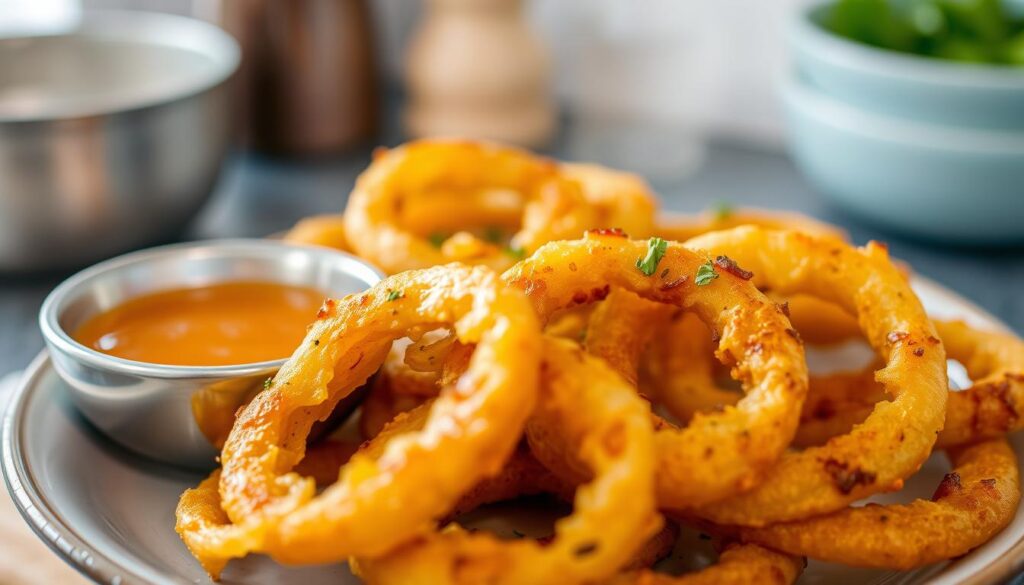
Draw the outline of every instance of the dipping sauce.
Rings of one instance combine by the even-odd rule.
[[[196,288],[174,289],[140,296],[91,318],[73,333],[74,339],[91,348],[113,356],[148,363],[188,366],[212,366],[235,365],[280,359],[289,357],[305,336],[308,324],[312,322],[326,295],[317,289],[266,282],[233,281]]]

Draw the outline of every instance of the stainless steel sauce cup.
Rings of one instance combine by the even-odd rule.
[[[58,373],[68,385],[71,398],[85,417],[103,433],[128,449],[157,460],[191,468],[208,469],[215,465],[216,448],[212,445],[233,419],[235,410],[281,367],[286,359],[247,364],[207,367],[162,365],[139,362],[107,355],[75,341],[70,334],[89,318],[140,295],[167,289],[202,286],[228,281],[257,280],[318,288],[334,298],[363,290],[379,282],[383,276],[376,268],[353,256],[332,249],[300,246],[279,241],[238,239],[206,241],[165,246],[128,254],[93,266],[65,280],[46,298],[40,313],[40,327]]]

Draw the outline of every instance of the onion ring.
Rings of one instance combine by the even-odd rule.
[[[588,352],[603,359],[632,385],[636,386],[638,377],[638,364],[644,349],[657,330],[650,323],[657,323],[670,317],[673,312],[679,310],[670,306],[646,300],[624,289],[616,288],[611,290],[607,298],[598,304],[591,314],[585,331],[583,343]]]
[[[614,347],[620,346],[613,339],[622,339],[623,348],[617,351],[632,358],[639,354],[640,390],[663,406],[674,418],[682,422],[689,421],[696,413],[715,411],[734,404],[743,396],[737,390],[719,387],[720,366],[714,358],[714,345],[711,332],[695,315],[682,313],[665,317],[654,332],[647,323],[641,324],[659,343],[649,345],[641,353],[628,334],[613,329],[614,324],[593,323],[588,330],[589,334],[605,340],[605,344]],[[815,343],[833,343],[861,335],[856,321],[834,305],[805,295],[796,295],[786,302],[791,322],[804,341]],[[845,381],[848,386],[854,381],[838,376],[819,377],[812,374],[809,379],[809,393],[803,409],[801,424],[822,407],[833,406],[817,404],[813,391],[817,387],[832,387]],[[635,307],[623,307],[612,312],[623,318],[624,311],[637,311]],[[797,433],[797,442],[804,431],[802,426]],[[626,324],[617,324],[622,329]]]
[[[565,502],[572,502],[574,488],[560,479],[538,462],[525,447],[516,452],[497,476],[485,479],[464,496],[450,516],[454,518],[487,504],[510,500],[520,497],[543,494],[552,495]],[[671,553],[679,536],[679,527],[674,523],[667,523],[654,536],[647,540],[645,544],[623,568],[623,571],[640,570],[651,566]],[[540,542],[547,542],[551,538],[543,538]]]
[[[817,237],[848,241],[848,235],[840,228],[797,212],[763,209],[752,207],[720,210],[706,210],[696,215],[690,215],[667,212],[663,212],[656,217],[654,233],[666,239],[683,242],[709,232],[729,229],[745,225],[750,225],[772,230],[785,230],[798,231]]]
[[[312,478],[318,486],[327,486],[338,480],[338,471],[351,457],[359,449],[359,443],[354,441],[345,441],[328,439],[316,443],[308,447],[304,457],[295,467],[295,472],[303,476]]]
[[[944,426],[936,441],[936,448],[946,448],[1004,436],[1010,432],[1024,428],[1024,341],[1011,334],[975,329],[960,321],[934,321],[936,330],[948,353],[948,357],[964,364],[974,382],[968,389],[949,392]],[[812,380],[808,403],[814,405],[798,431],[795,443],[801,445],[820,443],[835,435],[844,433],[866,418],[875,402],[886,399],[884,388],[875,382],[873,371],[864,372],[818,381]],[[850,392],[851,385],[860,392]]]
[[[730,543],[724,547],[716,564],[696,572],[675,576],[646,571],[623,574],[610,581],[609,585],[718,585],[724,583],[734,585],[789,585],[795,582],[802,572],[805,565],[803,560],[751,544]]]
[[[484,479],[463,496],[448,516],[453,519],[472,511],[484,505],[532,495],[547,494],[566,502],[572,501],[575,488],[561,480],[536,460],[524,444],[516,450],[497,475]],[[624,569],[633,570],[648,567],[669,554],[674,546],[679,533],[677,524],[667,523],[660,531],[647,541]],[[421,406],[385,426],[388,433],[407,432],[419,429],[425,420],[425,408]],[[367,443],[364,449],[379,450],[379,441]],[[542,540],[550,541],[550,537]]]
[[[463,497],[451,515],[453,518],[469,512],[487,504],[511,500],[519,497],[543,494],[552,495],[565,502],[572,502],[574,488],[555,476],[535,459],[526,447],[517,450],[498,475],[484,480]],[[623,570],[637,570],[649,567],[672,552],[679,534],[678,526],[674,523],[667,523],[654,536],[647,540],[645,544],[623,568]],[[551,537],[540,539],[542,543],[550,541]]]
[[[675,316],[654,334],[660,343],[650,345],[641,357],[640,389],[666,410],[676,420],[686,422],[699,412],[714,412],[735,404],[743,396],[739,391],[719,386],[720,375],[714,355],[714,345],[709,331],[695,315],[683,313]],[[876,402],[887,399],[882,388],[875,383],[873,369],[852,372],[840,372],[824,375],[810,375],[808,396],[803,406],[799,427],[793,441],[794,445],[802,447],[820,445],[832,437],[846,433],[856,424],[864,420]],[[609,326],[596,331],[597,323],[587,330],[597,336],[617,333]],[[624,342],[628,343],[631,338],[623,336]]]
[[[258,550],[286,563],[334,562],[355,554],[378,555],[424,531],[480,479],[497,472],[504,455],[512,451],[535,399],[540,340],[537,320],[521,293],[505,287],[490,269],[451,265],[390,277],[366,292],[327,302],[303,342],[267,388],[242,411],[223,449],[219,492],[224,513],[214,515],[208,480],[197,490],[184,494],[178,509],[183,540],[213,576],[230,558]],[[302,458],[309,429],[314,421],[328,416],[334,405],[378,368],[392,341],[410,330],[429,325],[450,325],[461,341],[477,344],[468,369],[455,386],[446,387],[430,409],[430,417],[422,431],[390,441],[378,459],[356,455],[341,469],[339,480],[317,497],[312,480],[288,471]],[[198,521],[190,507],[210,516]],[[429,481],[432,490],[419,489]],[[440,465],[449,472],[437,473]]]
[[[557,337],[562,337],[581,342],[585,340],[591,315],[596,305],[592,304],[578,306],[559,312],[550,319],[544,329],[544,333]]]
[[[436,397],[441,389],[442,371],[447,352],[455,341],[451,335],[434,340],[421,340],[401,339],[394,342],[388,355],[377,374],[372,388],[362,403],[359,424],[360,433],[367,439],[374,437],[400,412],[410,410],[427,399]]]
[[[552,495],[564,501],[571,502],[574,489],[549,471],[535,459],[525,446],[521,446],[505,464],[499,474],[484,479],[465,494],[448,516],[452,519],[472,511],[484,505],[532,495],[547,494]]]
[[[656,200],[652,191],[646,181],[638,175],[611,169],[596,164],[578,163],[561,163],[558,168],[563,177],[579,183],[586,201],[596,210],[597,222],[592,227],[619,228],[635,237],[646,237],[653,234]]]
[[[983,439],[999,437],[1024,427],[1024,342],[1015,335],[975,329],[962,322],[935,322],[939,336],[952,358],[962,363],[974,382],[971,387],[963,391],[950,393],[945,426],[936,443],[942,447],[958,445]]]
[[[658,461],[658,504],[668,508],[701,505],[751,488],[758,483],[791,442],[806,391],[806,364],[801,343],[787,332],[790,324],[780,310],[744,279],[727,276],[709,286],[697,286],[694,275],[705,262],[704,256],[674,243],[664,243],[663,255],[649,276],[635,265],[656,242],[633,241],[614,235],[590,232],[583,240],[556,242],[546,245],[505,273],[504,280],[526,291],[542,321],[564,308],[606,298],[612,287],[622,287],[646,299],[693,311],[722,334],[718,354],[733,364],[738,378],[744,380],[749,393],[734,409],[695,418],[686,429],[658,431],[655,442]],[[543,452],[555,448],[533,437],[527,433],[536,456],[554,472],[580,475],[569,453],[556,453],[549,458]]]
[[[954,470],[945,476],[931,500],[917,500],[907,505],[883,505],[871,504],[805,520],[739,531],[743,539],[789,553],[854,566],[906,570],[960,556],[986,542],[1009,524],[1016,514],[1020,496],[1017,456],[1004,438],[948,451]]]
[[[713,412],[735,404],[743,397],[742,393],[720,388],[715,384],[717,362],[714,358],[715,345],[710,332],[697,316],[690,313],[682,313],[663,324],[656,336],[658,343],[650,344],[640,358],[640,389],[663,407],[676,419],[684,423],[690,421],[698,412]]]
[[[916,471],[930,453],[945,416],[947,394],[946,355],[936,331],[902,274],[889,260],[885,247],[873,243],[859,250],[831,238],[816,238],[797,232],[774,232],[748,226],[702,236],[686,242],[685,247],[729,255],[755,274],[754,283],[782,294],[813,294],[858,315],[866,340],[887,363],[877,376],[894,400],[878,404],[863,424],[819,447],[785,454],[759,486],[730,500],[701,508],[694,513],[719,524],[755,526],[803,518],[839,510],[854,501],[880,491],[899,489],[903,479]]]
[[[786,298],[779,298],[773,295],[768,295],[778,302],[786,303],[792,325],[807,343],[820,345],[829,345],[860,338],[861,334],[857,320],[835,304],[826,302],[812,296],[799,294]]]
[[[361,436],[365,439],[370,439],[377,436],[399,413],[408,411],[420,405],[430,398],[411,392],[404,392],[400,389],[395,388],[391,377],[379,373],[374,385],[362,403],[359,421],[359,429]]]
[[[233,525],[221,505],[221,499],[218,488],[221,477],[221,470],[217,469],[197,486],[186,490],[180,498],[175,513],[176,520],[175,529],[185,545],[212,579],[217,580],[229,559],[244,556],[257,547],[259,543],[259,536],[254,530],[247,530]]]
[[[523,224],[520,240],[534,240],[547,226],[539,225],[527,226],[528,204],[533,201],[541,208],[562,209],[570,219],[575,218],[574,209],[584,206],[577,184],[559,180],[556,163],[514,148],[471,142],[441,141],[416,141],[395,149],[377,151],[373,162],[359,177],[346,208],[346,225],[357,253],[390,273],[444,263],[456,259],[503,268],[516,260],[498,246],[465,232],[433,242],[427,240],[431,234],[462,230],[470,226],[491,225],[505,227]]]
[[[593,478],[576,489],[574,514],[557,522],[553,539],[545,545],[526,539],[502,541],[486,534],[457,531],[441,532],[410,543],[383,557],[357,559],[358,573],[371,584],[447,583],[532,584],[597,581],[608,577],[628,562],[648,538],[660,530],[661,518],[656,514],[653,484],[654,469],[653,440],[649,408],[604,362],[587,354],[573,342],[546,337],[543,354],[541,398],[530,421],[558,429],[567,442],[576,445]]]
[[[304,218],[298,222],[284,235],[283,239],[288,242],[307,245],[316,245],[341,250],[347,252],[351,251],[346,234],[343,215],[320,215]]]
[[[884,388],[875,381],[875,370],[882,366],[876,365],[857,372],[839,372],[823,376],[812,376],[810,380],[808,398],[801,416],[801,422],[793,442],[794,447],[803,448],[822,445],[832,438],[849,432],[869,416],[877,403],[889,400]],[[947,400],[947,418],[952,407],[952,401]]]
[[[597,223],[597,213],[584,199],[578,182],[562,177],[557,164],[514,148],[468,141],[417,141],[375,154],[373,162],[358,178],[345,212],[345,226],[350,244],[359,255],[391,273],[437,265],[456,260],[503,269],[516,262],[515,249],[528,253],[548,240],[577,236]],[[521,225],[508,249],[475,237],[464,231],[436,246],[427,239],[434,231],[490,225]]]
[[[249,379],[233,379],[209,385],[191,396],[190,403],[192,414],[198,428],[211,445],[218,449],[222,447],[234,423],[237,412],[254,397],[262,387],[262,380],[255,380]]]

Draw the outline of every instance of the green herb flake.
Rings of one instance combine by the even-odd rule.
[[[503,250],[506,254],[517,260],[520,260],[526,257],[526,252],[524,248],[520,247],[507,247]]]
[[[711,206],[710,211],[715,222],[720,222],[729,218],[735,211],[734,207],[728,201],[717,201]]]
[[[443,244],[448,238],[445,234],[438,232],[429,235],[428,240],[433,247],[437,248],[441,248]]]
[[[386,299],[389,302],[395,301],[404,297],[404,292],[400,290],[393,290],[389,289]]]
[[[667,250],[667,243],[664,239],[657,237],[653,237],[648,240],[647,252],[645,257],[637,259],[635,264],[638,269],[647,276],[653,275],[657,269],[657,267]]]
[[[488,242],[494,244],[499,244],[504,237],[503,229],[493,226],[491,226],[484,229],[483,234],[483,239]]]
[[[273,378],[272,377],[268,377],[268,378],[264,380],[263,385],[264,390],[266,390],[270,388],[271,387]]]
[[[709,259],[706,263],[701,265],[697,270],[694,281],[697,286],[706,286],[719,277],[714,268],[712,261]]]

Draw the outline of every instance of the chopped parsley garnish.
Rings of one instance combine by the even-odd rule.
[[[667,250],[667,243],[664,239],[657,237],[653,237],[648,240],[647,252],[645,257],[637,259],[635,264],[638,269],[647,276],[653,275],[657,269],[657,267]]]
[[[710,208],[714,221],[718,222],[726,219],[732,215],[734,211],[733,205],[725,201],[717,201]]]
[[[698,267],[694,281],[697,286],[704,286],[709,284],[714,280],[718,278],[719,276],[715,270],[712,261],[709,260],[705,263]]]
[[[389,302],[397,300],[404,297],[404,292],[400,290],[393,290],[389,289],[386,299]]]
[[[488,242],[493,244],[497,244],[501,242],[504,236],[503,230],[497,227],[491,226],[484,229],[483,234],[483,239]]]
[[[520,260],[526,257],[526,251],[521,247],[507,247],[503,250],[506,254],[517,260]]]
[[[272,377],[268,377],[265,381],[264,379],[263,386],[264,390],[266,390],[270,388],[272,383],[273,378]]]
[[[428,235],[428,240],[433,247],[437,248],[441,248],[443,244],[447,239],[447,237],[444,233],[436,232]]]

